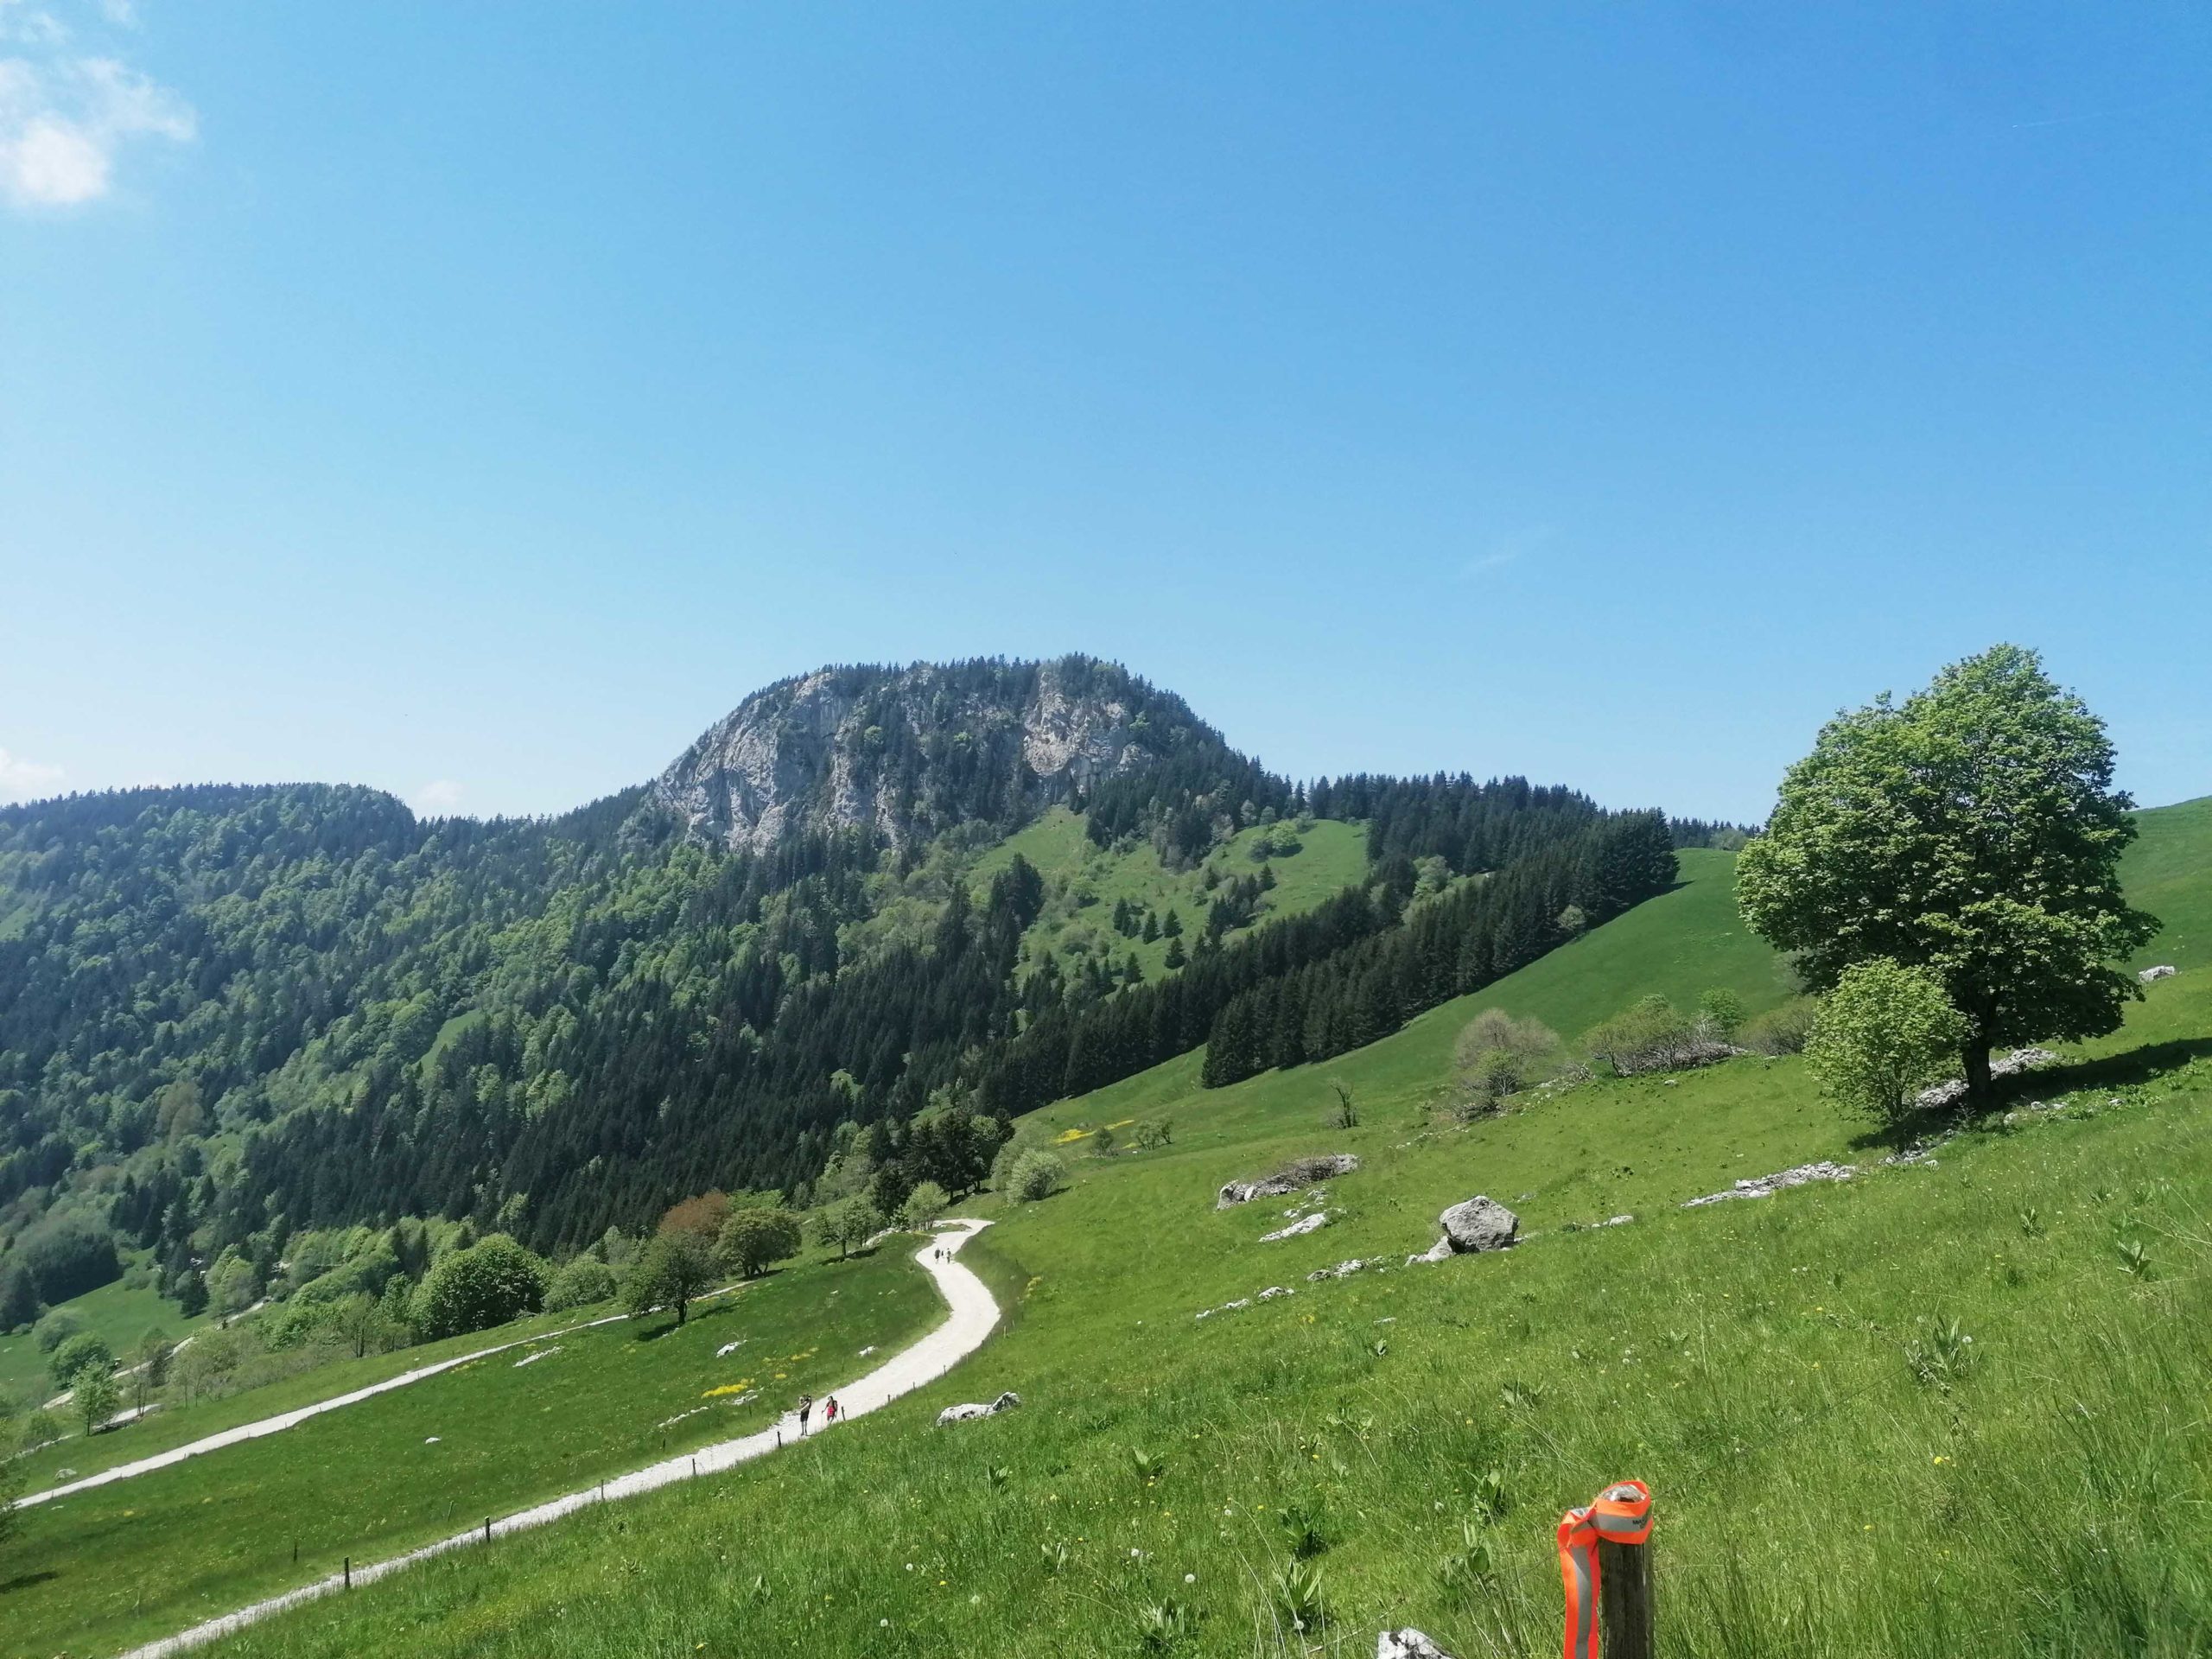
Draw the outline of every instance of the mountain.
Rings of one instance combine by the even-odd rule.
[[[823,669],[751,696],[652,782],[551,820],[420,820],[381,791],[337,785],[210,786],[79,796],[0,810],[0,1241],[107,1230],[181,1292],[227,1255],[268,1279],[293,1232],[416,1215],[465,1218],[554,1249],[652,1220],[671,1200],[716,1186],[807,1191],[835,1149],[861,1133],[889,1202],[925,1175],[957,1190],[991,1122],[1223,1039],[1223,1078],[1338,1054],[1518,967],[1672,881],[1674,840],[1707,832],[1516,779],[1355,777],[1295,785],[1233,749],[1179,698],[1096,658]],[[1046,909],[1071,918],[1135,861],[1181,886],[1191,930],[1148,973],[1123,949],[1149,912],[1031,932]],[[1357,823],[1366,862],[1340,890],[1297,876],[1300,823]],[[1091,852],[1051,880],[1004,843],[1048,809],[1078,817]]]
[[[1078,657],[1055,662],[830,668],[780,682],[753,695],[703,734],[655,783],[652,798],[696,834],[758,853],[790,834],[866,829],[901,850],[949,828],[976,821],[1008,830],[1044,806],[1078,800],[1097,782],[1141,771],[1183,742],[1219,741],[1179,700],[1156,692],[1119,667]]]

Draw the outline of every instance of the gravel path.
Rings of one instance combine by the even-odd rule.
[[[840,1405],[839,1427],[941,1376],[982,1344],[999,1319],[1000,1308],[982,1280],[952,1257],[989,1222],[957,1219],[941,1224],[947,1230],[914,1257],[931,1275],[950,1307],[949,1318],[927,1335],[870,1373],[835,1391]],[[798,1433],[796,1415],[788,1414],[772,1427],[741,1439],[710,1445],[543,1503],[383,1561],[353,1568],[352,1583],[365,1584],[447,1552],[545,1524],[596,1503],[647,1492],[680,1481],[720,1472],[773,1452]],[[347,1587],[343,1576],[333,1576],[233,1611],[124,1654],[120,1659],[161,1659],[226,1636],[268,1616]],[[946,1252],[946,1261],[932,1259],[938,1249]]]

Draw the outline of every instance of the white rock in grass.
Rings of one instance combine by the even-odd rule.
[[[2177,971],[2177,968],[2171,964],[2160,964],[2141,970],[2139,975],[2139,981],[2147,983],[2175,976]]]
[[[1519,1222],[1514,1212],[1486,1196],[1479,1195],[1446,1209],[1439,1218],[1446,1240],[1455,1253],[1470,1253],[1508,1249],[1515,1243]]]
[[[1274,1286],[1267,1288],[1259,1294],[1258,1300],[1263,1301],[1292,1295],[1295,1294],[1292,1288],[1281,1286]]]
[[[1449,1236],[1440,1237],[1427,1252],[1410,1255],[1407,1258],[1407,1265],[1439,1262],[1449,1259],[1454,1254]]]
[[[1317,1211],[1284,1227],[1262,1236],[1259,1242],[1275,1242],[1311,1233],[1330,1224],[1330,1215],[1325,1211]]]
[[[1376,1659],[1452,1659],[1452,1656],[1439,1646],[1424,1633],[1415,1629],[1408,1628],[1392,1631],[1384,1631],[1378,1637]]]
[[[1001,1394],[995,1402],[963,1403],[944,1408],[936,1420],[938,1426],[945,1426],[996,1414],[1020,1407],[1021,1402],[1017,1394],[1008,1391]]]
[[[747,1338],[741,1338],[720,1346],[715,1352],[715,1358],[727,1358],[746,1342]]]

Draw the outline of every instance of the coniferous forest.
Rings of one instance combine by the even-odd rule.
[[[1572,791],[1459,777],[1285,781],[1236,753],[1173,699],[1146,689],[1158,760],[1098,781],[1073,804],[1102,848],[1146,842],[1185,868],[1261,814],[1359,820],[1369,827],[1367,879],[1305,913],[1254,922],[1260,881],[1227,882],[1180,972],[1135,984],[1024,957],[1020,939],[1046,897],[1039,873],[1017,857],[987,881],[954,883],[925,931],[865,932],[887,887],[928,849],[868,828],[797,828],[756,849],[697,836],[643,786],[551,820],[423,820],[376,790],[316,785],[143,789],[0,809],[0,1230],[45,1278],[43,1300],[114,1273],[114,1246],[147,1249],[174,1295],[226,1247],[274,1263],[291,1231],[416,1216],[466,1219],[552,1251],[650,1223],[675,1199],[712,1188],[779,1190],[802,1199],[835,1149],[865,1133],[887,1204],[925,1178],[958,1192],[982,1180],[998,1121],[1206,1045],[1208,1085],[1334,1055],[1386,1034],[1414,1013],[1499,976],[1670,883],[1675,844],[1726,829],[1605,810]],[[1021,776],[930,771],[916,778],[974,848],[1000,840],[1033,810]]]

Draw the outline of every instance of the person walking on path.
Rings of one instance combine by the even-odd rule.
[[[802,1395],[798,1405],[798,1414],[799,1421],[800,1433],[803,1438],[807,1433],[809,1420],[812,1406],[811,1395]]]
[[[833,1395],[829,1397],[825,1402],[824,1414],[824,1427],[833,1425],[838,1415],[840,1408],[836,1398]]]

